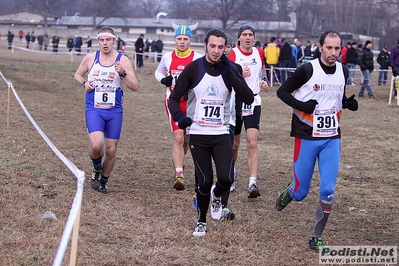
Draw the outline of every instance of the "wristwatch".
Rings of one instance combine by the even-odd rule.
[[[82,87],[85,87],[86,80],[83,80],[83,82],[81,84]]]
[[[120,74],[120,77],[123,78],[127,76],[127,74],[125,70],[124,70],[122,74]]]

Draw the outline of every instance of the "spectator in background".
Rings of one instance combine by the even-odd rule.
[[[26,48],[29,49],[29,45],[31,40],[31,36],[29,32],[28,32],[26,36],[25,35],[26,43]]]
[[[31,37],[32,49],[35,49],[35,45],[36,37],[34,34],[34,32],[32,32]]]
[[[23,34],[24,34],[22,30],[21,30],[17,33],[19,34],[19,38],[20,42],[22,42]]]
[[[92,40],[90,36],[88,36],[87,39],[86,43],[87,45],[87,53],[90,53],[91,51],[92,44]]]
[[[156,61],[155,56],[156,51],[157,53],[156,41],[154,40],[153,39],[150,45],[150,58],[151,62],[155,63],[154,62]]]
[[[286,68],[280,70],[281,84],[284,83],[288,75],[288,71],[287,68],[291,68],[292,64],[292,49],[290,46],[289,42],[286,40],[280,50],[279,61],[280,67],[282,68]]]
[[[39,35],[37,38],[38,43],[39,47],[39,50],[42,50],[43,47],[44,37],[43,35]]]
[[[366,88],[370,99],[375,99],[375,95],[374,97],[370,84],[371,76],[371,74],[374,68],[373,53],[371,49],[372,47],[372,42],[369,40],[367,40],[362,50],[359,52],[358,59],[362,74],[363,74],[363,83],[361,87],[359,92],[358,97],[364,97],[363,93]]]
[[[75,39],[75,49],[77,53],[77,55],[81,55],[81,48],[83,44],[83,41],[81,35],[77,35]]]
[[[302,62],[303,64],[306,63],[312,59],[312,49],[311,42],[309,41],[307,41],[307,43],[304,49],[304,57]]]
[[[313,53],[312,55],[313,59],[320,58],[321,55],[318,44],[315,42],[314,41],[314,46],[311,48],[313,49],[312,53]]]
[[[150,43],[148,39],[146,39],[145,42],[145,50],[144,48],[145,54],[145,60],[147,60],[149,56],[148,54],[149,52],[150,47]]]
[[[347,61],[347,52],[351,47],[352,43],[351,45],[351,42],[348,42],[345,47],[342,48],[341,55],[341,63],[345,65],[346,65]]]
[[[58,36],[53,36],[52,42],[53,50],[54,53],[58,53],[58,51],[59,41],[60,41]]]
[[[43,43],[44,47],[44,51],[45,49],[46,51],[49,44],[49,40],[50,42],[49,37],[47,33],[44,35]]]
[[[363,48],[363,44],[359,43],[361,44],[358,44],[357,48],[358,56],[359,54],[362,50]],[[364,79],[362,71],[360,71],[360,84],[363,84]],[[357,65],[359,65],[359,69],[360,67],[359,62],[358,60]]]
[[[12,47],[14,35],[11,31],[8,31],[7,37],[8,45],[8,49],[12,49]]]
[[[164,46],[162,39],[161,41],[161,36],[158,36],[158,40],[156,42],[156,47],[157,51],[156,49],[157,55],[157,62],[160,62],[162,57],[163,46]]]
[[[272,66],[275,68],[279,66],[279,61],[280,49],[277,43],[276,44],[276,39],[275,37],[271,37],[270,41],[266,46],[264,50],[266,60],[267,68],[268,68]],[[280,78],[279,77],[279,73],[277,69],[274,69],[275,73],[275,78],[271,75],[271,71],[267,69],[269,80],[275,83],[279,82]]]
[[[136,63],[139,68],[141,68],[144,66],[143,61],[143,56],[145,48],[144,38],[144,34],[140,34],[139,38],[136,40],[135,45],[136,59]]]
[[[302,63],[304,58],[304,49],[301,44],[301,41],[297,39],[296,38],[295,44],[297,51],[297,62],[296,67],[298,67],[303,64]]]
[[[74,45],[74,40],[72,36],[68,36],[70,37],[67,39],[67,47],[70,53],[73,49]]]
[[[312,59],[315,59],[314,54],[315,52],[318,48],[317,42],[315,40],[313,43],[312,41],[311,48],[311,53]]]
[[[397,41],[397,44],[391,48],[390,53],[389,59],[390,61],[390,65],[392,69],[392,71],[393,75],[396,79],[399,73],[399,38]],[[397,96],[397,91],[396,89],[394,90],[395,96],[396,98]]]
[[[348,73],[348,78],[347,85],[351,86],[355,86],[354,78],[356,69],[356,65],[358,64],[358,56],[357,43],[352,41],[351,48],[349,48],[347,52],[346,57],[347,62],[346,65],[348,69],[349,75]]]
[[[280,49],[282,47],[283,43],[281,38],[278,38],[276,41],[276,43]]]
[[[119,37],[118,36],[117,42],[117,46],[116,48],[118,52],[123,53],[125,48],[125,42]]]
[[[385,45],[378,55],[377,58],[377,63],[380,65],[378,79],[378,85],[385,85],[387,81],[387,77],[389,64],[389,53],[386,46]]]
[[[294,41],[291,45],[291,67],[293,68],[297,68],[298,56],[298,49],[296,45],[297,39],[294,39]]]

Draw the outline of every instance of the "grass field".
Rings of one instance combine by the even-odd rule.
[[[269,92],[262,92],[262,112],[259,147],[260,159],[258,182],[262,196],[254,201],[247,198],[248,177],[246,163],[246,147],[244,139],[239,152],[237,192],[231,194],[229,206],[236,212],[236,219],[228,222],[208,220],[208,234],[202,238],[191,237],[197,215],[192,206],[194,191],[193,163],[189,155],[186,163],[187,189],[178,193],[172,188],[174,171],[171,158],[171,136],[163,104],[164,87],[156,81],[153,75],[156,65],[147,61],[144,68],[136,70],[140,89],[136,92],[125,89],[123,132],[118,148],[116,166],[109,180],[110,194],[104,195],[93,191],[87,180],[84,188],[77,256],[77,265],[318,265],[319,255],[309,249],[307,243],[313,229],[318,193],[319,174],[316,169],[309,196],[301,202],[293,202],[282,212],[275,211],[275,200],[278,194],[290,181],[292,160],[293,139],[289,135],[292,110],[276,97],[277,86],[270,88]],[[76,183],[72,174],[46,144],[24,114],[15,97],[11,96],[11,126],[7,129],[7,85],[0,80],[0,153],[0,265],[52,265],[76,191]],[[399,190],[398,172],[399,160],[399,107],[388,105],[389,86],[376,86],[377,73],[373,73],[373,88],[376,100],[360,99],[358,112],[344,110],[341,121],[342,135],[342,151],[341,168],[332,212],[323,237],[327,245],[398,245],[399,219],[397,194]],[[56,147],[89,177],[92,169],[88,154],[88,140],[85,127],[84,106],[84,90],[73,80],[73,75],[82,57],[74,56],[74,63],[69,55],[41,54],[17,50],[12,54],[3,40],[0,46],[0,71],[12,83],[29,112]],[[357,94],[360,86],[347,87],[347,95]],[[46,212],[52,212],[57,218],[42,218]],[[69,247],[63,265],[69,265]]]

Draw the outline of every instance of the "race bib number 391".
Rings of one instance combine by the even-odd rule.
[[[335,109],[317,110],[317,108],[314,112],[313,117],[313,137],[330,137],[338,135],[338,131],[339,123],[336,113]]]

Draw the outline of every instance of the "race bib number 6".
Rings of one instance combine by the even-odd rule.
[[[95,89],[94,102],[94,107],[97,108],[101,108],[106,109],[115,107],[116,89],[117,88],[97,88]]]

